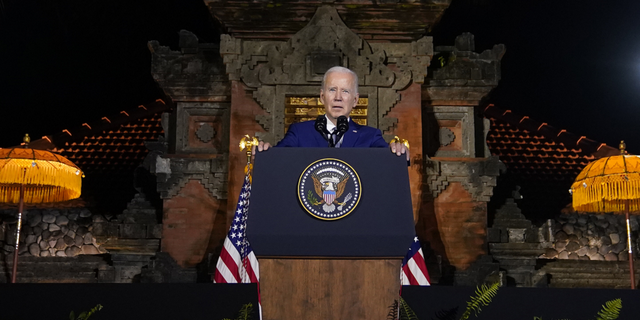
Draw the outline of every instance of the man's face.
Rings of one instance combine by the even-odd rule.
[[[338,116],[348,116],[358,100],[359,96],[355,91],[354,76],[349,73],[339,72],[333,72],[327,75],[324,87],[321,88],[320,97],[321,102],[324,104],[326,113],[329,120],[335,124],[336,124]]]

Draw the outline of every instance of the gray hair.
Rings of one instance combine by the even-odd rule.
[[[345,73],[351,74],[354,78],[355,89],[355,93],[358,94],[359,93],[358,80],[358,75],[353,71],[347,68],[339,66],[334,66],[326,71],[323,77],[321,85],[322,90],[324,90],[326,79],[329,74],[334,72]]]

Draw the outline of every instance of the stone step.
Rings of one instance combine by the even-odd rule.
[[[490,249],[507,250],[524,250],[537,249],[541,249],[541,247],[539,243],[489,243],[489,245]]]
[[[99,256],[59,257],[34,257],[26,256],[19,258],[18,263],[17,282],[22,283],[94,283],[98,282],[98,270],[109,266],[103,258]],[[7,258],[5,263],[0,263],[0,282],[9,282],[13,266],[13,259]]]
[[[531,257],[519,256],[505,255],[507,256],[498,255],[494,255],[493,258],[498,261],[501,266],[505,265],[525,266],[529,266],[534,267],[538,265],[537,260]]]
[[[535,258],[539,258],[546,251],[538,249],[533,249],[531,250],[491,250],[489,251],[492,256],[507,256],[520,257]]]
[[[540,270],[550,275],[549,286],[559,288],[629,288],[630,286],[628,261],[587,261],[565,260],[548,261]],[[636,271],[636,279],[639,275]]]
[[[597,274],[580,271],[582,272],[564,273],[551,273],[553,278],[562,279],[620,279],[629,279],[629,273],[601,273]]]
[[[545,249],[540,247],[540,244],[534,243],[489,243],[489,251],[492,255],[497,256],[532,257],[536,257],[536,258],[545,253]]]
[[[614,289],[623,288],[630,288],[630,281],[627,277],[627,279],[587,279],[578,281],[574,279],[558,279],[552,278],[549,284],[549,287],[556,288],[616,288]]]
[[[583,260],[579,261],[573,260],[550,260],[541,270],[548,270],[549,273],[574,273],[583,270],[588,273],[603,273],[622,272],[629,273],[629,263],[625,261],[587,261]],[[639,268],[635,267],[637,273]]]
[[[68,279],[70,278],[62,279],[53,279],[49,277],[29,277],[25,278],[18,276],[16,280],[17,283],[78,283],[82,284],[91,283],[98,283],[97,278],[94,274],[94,278],[85,277],[87,278],[80,278]]]

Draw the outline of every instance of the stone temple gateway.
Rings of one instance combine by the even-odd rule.
[[[235,147],[244,134],[252,134],[273,144],[283,137],[287,126],[294,120],[316,118],[319,107],[310,101],[317,96],[324,71],[335,65],[342,65],[355,71],[360,76],[360,93],[367,108],[356,109],[359,121],[382,130],[387,141],[396,135],[409,140],[412,144],[410,174],[414,213],[420,238],[430,242],[435,252],[458,270],[465,270],[481,255],[486,253],[487,204],[501,167],[497,158],[491,157],[484,141],[489,128],[478,109],[481,101],[498,82],[500,75],[500,60],[505,50],[502,44],[481,53],[474,52],[474,40],[471,34],[461,34],[451,46],[434,49],[431,37],[424,36],[425,26],[434,23],[446,5],[428,4],[352,5],[287,3],[273,13],[291,14],[297,6],[304,9],[298,20],[308,21],[297,31],[290,17],[272,33],[258,32],[274,28],[268,20],[245,21],[257,11],[266,16],[271,9],[252,4],[247,7],[230,8],[213,1],[209,5],[213,15],[229,26],[230,34],[222,34],[220,43],[203,44],[188,30],[181,33],[181,52],[173,51],[156,42],[149,42],[153,55],[152,71],[155,78],[176,105],[176,112],[166,117],[168,152],[156,158],[155,169],[164,203],[162,251],[168,253],[181,267],[192,267],[203,260],[208,248],[225,236],[222,232],[211,237],[213,230],[224,231],[220,224],[229,225],[243,175],[244,155]],[[373,20],[374,15],[399,22],[385,25],[390,29],[364,27],[365,20]],[[408,9],[421,11],[421,19],[402,24],[399,18]],[[435,54],[448,57],[448,63],[430,69]],[[288,109],[291,100],[302,98],[306,104]],[[399,10],[393,14],[381,8]],[[194,248],[188,254],[183,247]]]
[[[218,43],[203,43],[189,30],[181,30],[178,51],[156,41],[149,41],[152,75],[168,98],[55,135],[32,142],[31,146],[58,152],[78,163],[87,174],[85,189],[99,189],[115,184],[117,166],[110,159],[129,159],[121,179],[127,184],[134,182],[137,194],[126,199],[126,211],[95,214],[81,202],[31,210],[25,226],[20,269],[31,275],[21,282],[210,282],[219,251],[232,219],[244,174],[245,154],[236,147],[246,133],[274,144],[283,137],[290,123],[314,118],[324,111],[318,100],[321,78],[328,68],[339,64],[359,74],[360,100],[351,115],[356,122],[379,128],[388,142],[396,135],[411,142],[410,180],[416,232],[423,244],[433,283],[471,285],[498,279],[515,286],[626,287],[624,231],[616,216],[593,217],[567,212],[559,218],[533,222],[525,212],[562,193],[558,203],[566,205],[565,185],[591,160],[616,153],[615,149],[488,104],[484,101],[500,79],[500,63],[506,48],[500,44],[476,53],[473,34],[463,33],[447,46],[435,46],[427,31],[438,22],[450,1],[438,0],[412,2],[366,1],[349,3],[292,1],[276,2],[204,1],[223,29]],[[11,209],[0,208],[1,232],[4,257],[11,254],[11,234],[16,228]],[[543,197],[522,199],[517,191],[520,186],[538,188]],[[593,281],[594,270],[604,270],[618,278]],[[638,224],[634,217],[632,229],[637,240]],[[50,267],[42,273],[44,261]],[[10,269],[8,262],[0,268]]]

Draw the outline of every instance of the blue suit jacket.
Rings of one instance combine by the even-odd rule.
[[[277,143],[276,147],[327,147],[328,143],[314,128],[315,120],[298,123],[295,123],[290,126],[283,139]],[[388,147],[389,145],[383,138],[380,130],[375,128],[359,125],[350,119],[348,131],[344,134],[341,146],[342,148],[357,147],[363,148],[376,147]]]

